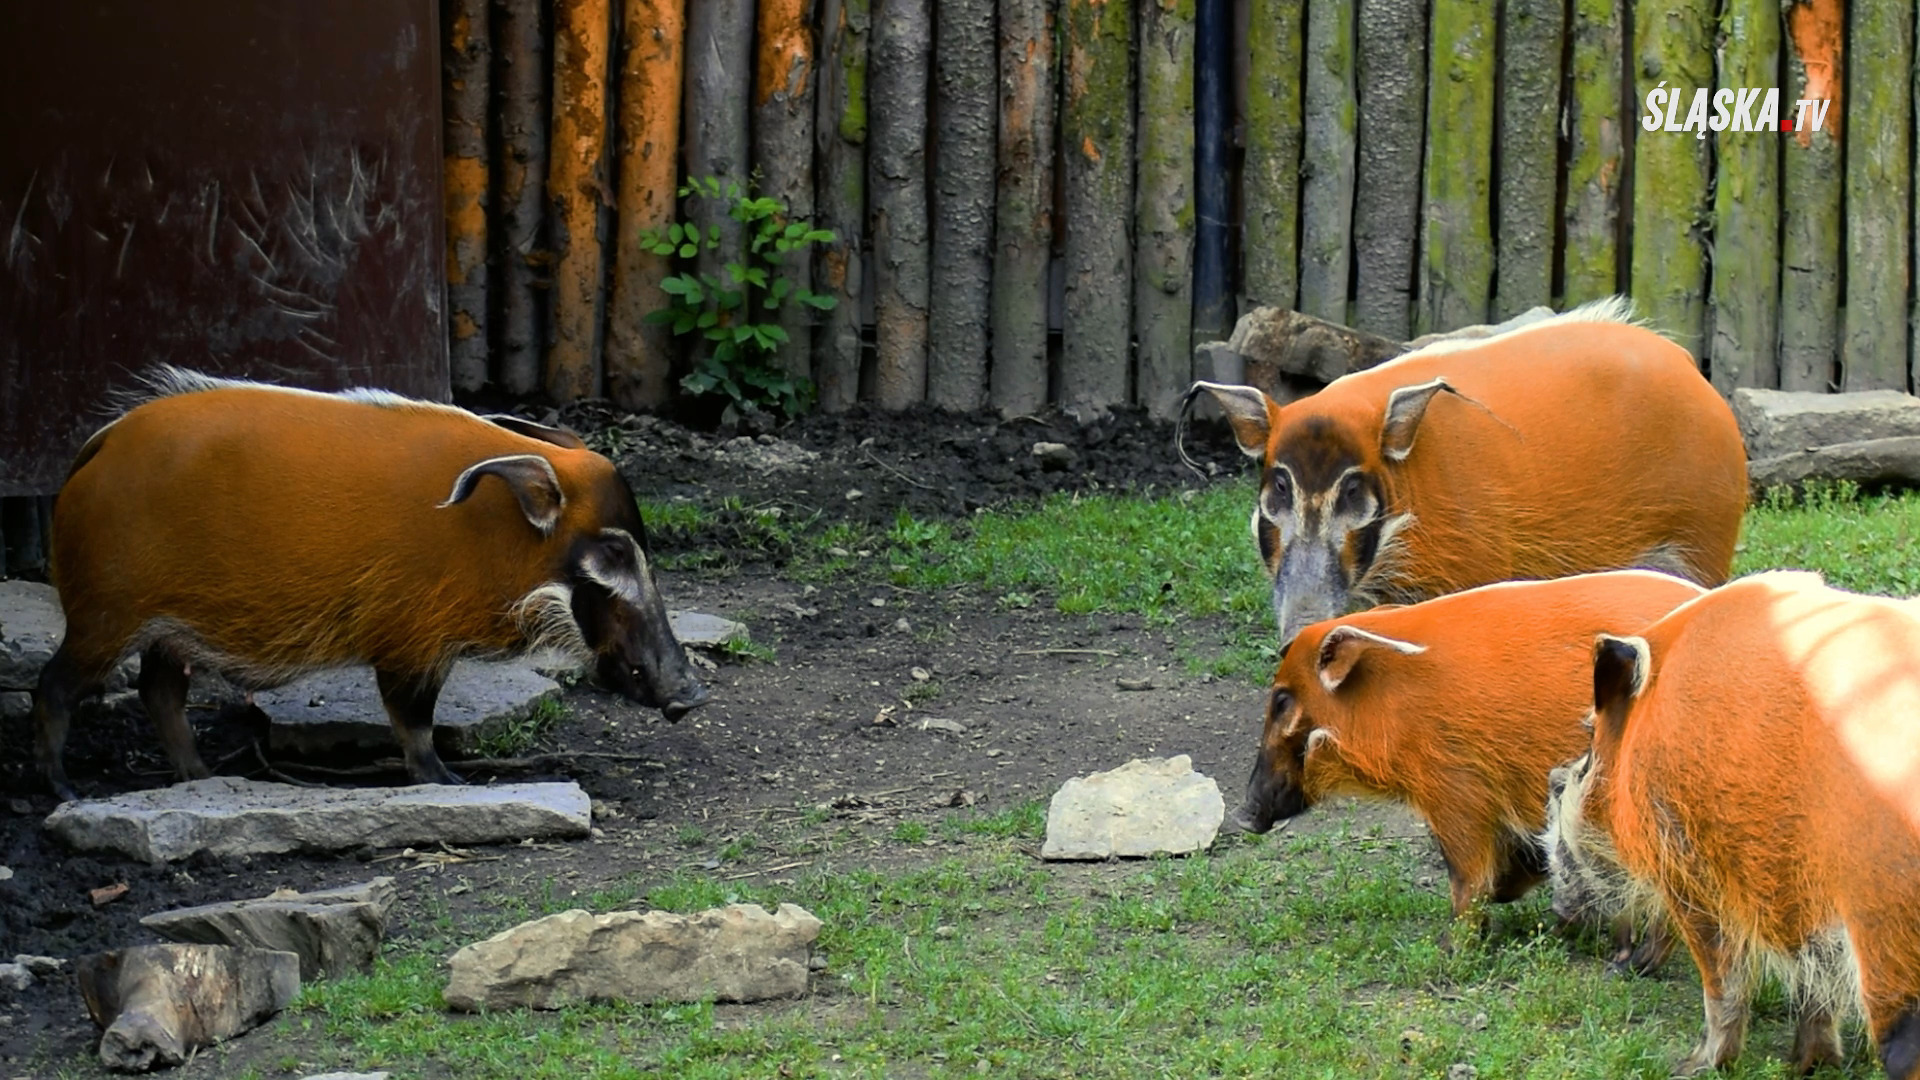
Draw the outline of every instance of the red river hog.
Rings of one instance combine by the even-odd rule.
[[[1287,646],[1270,690],[1263,736],[1244,801],[1231,817],[1236,826],[1258,834],[1334,795],[1348,794],[1406,803],[1427,822],[1447,864],[1454,916],[1473,931],[1483,927],[1484,903],[1515,901],[1545,878],[1547,864],[1536,837],[1544,827],[1549,771],[1584,752],[1592,643],[1598,633],[1633,633],[1704,592],[1691,582],[1653,571],[1628,570],[1485,586],[1407,606],[1379,609],[1309,625]],[[1648,946],[1664,958],[1658,936]]]
[[[40,677],[35,709],[38,762],[55,792],[73,799],[61,758],[72,710],[130,652],[141,656],[139,692],[167,752],[182,778],[208,776],[184,716],[189,666],[202,664],[246,690],[271,688],[323,668],[369,664],[414,781],[459,783],[435,752],[431,732],[437,696],[455,658],[558,646],[594,664],[601,682],[676,719],[708,698],[672,631],[649,565],[645,530],[634,495],[613,464],[567,431],[369,390],[322,393],[222,379],[164,367],[149,379],[150,398],[111,423],[85,443],[55,503],[51,571],[66,618],[66,638]]]
[[[1681,346],[1632,322],[1626,301],[1613,298],[1490,337],[1441,340],[1330,384],[1284,407],[1253,387],[1197,382],[1187,399],[1207,392],[1225,413],[1240,448],[1264,467],[1251,527],[1273,585],[1273,604],[1283,644],[1305,625],[1380,603],[1410,603],[1484,584],[1637,567],[1658,569],[1710,587],[1727,579],[1748,493],[1745,449],[1733,414]]]
[[[1797,1017],[1793,1065],[1802,1072],[1843,1060],[1838,1021],[1863,1015],[1887,1074],[1897,1080],[1920,1078],[1920,768],[1920,611],[1912,603],[1842,593],[1807,572],[1777,572],[1742,578],[1689,603],[1635,635],[1601,636],[1592,651],[1593,728],[1590,752],[1572,765],[1552,806],[1550,865],[1558,910],[1613,903],[1637,889],[1657,896],[1699,968],[1704,997],[1705,1035],[1676,1071],[1679,1076],[1708,1071],[1736,1059],[1744,1044],[1751,994],[1764,972],[1782,979]]]

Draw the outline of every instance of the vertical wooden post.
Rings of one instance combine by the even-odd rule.
[[[1425,157],[1423,253],[1417,333],[1445,331],[1483,322],[1488,314],[1494,255],[1491,214],[1496,29],[1494,0],[1435,0],[1432,8],[1427,140]]]
[[[1777,319],[1779,313],[1780,247],[1779,134],[1723,130],[1717,134],[1712,273],[1712,339],[1708,356],[1711,381],[1724,395],[1739,387],[1775,388],[1779,385]],[[1771,87],[1778,79],[1781,11],[1778,0],[1724,0],[1721,13],[1718,86],[1729,89]]]
[[[495,24],[499,70],[501,143],[499,224],[502,279],[499,382],[510,395],[525,396],[539,388],[545,339],[540,297],[545,288],[549,254],[543,247],[548,163],[548,98],[551,85],[545,73],[547,30],[542,16],[547,6],[539,0],[501,0]]]
[[[999,67],[1001,80],[992,291],[990,395],[992,405],[1004,416],[1031,414],[1045,405],[1048,386],[1048,272],[1053,226],[1055,100],[1054,26],[1052,0],[999,0]]]
[[[668,226],[675,217],[686,0],[625,0],[619,65],[618,178],[614,278],[608,321],[606,376],[609,396],[624,409],[655,409],[670,400],[675,343],[669,328],[644,322],[646,315],[665,306],[668,298],[659,286],[671,269],[671,257],[655,255],[640,244],[641,231]]]
[[[553,245],[556,257],[553,298],[554,337],[544,380],[549,397],[560,404],[600,394],[602,369],[600,328],[603,296],[603,255],[599,224],[599,208],[608,200],[606,151],[606,87],[611,29],[609,0],[558,0],[555,7],[553,130],[548,189],[553,209]]]
[[[835,233],[836,241],[817,249],[813,274],[815,290],[834,297],[838,304],[817,322],[813,336],[817,405],[825,411],[842,411],[854,405],[858,396],[862,351],[862,239],[865,228],[867,106],[866,83],[870,0],[823,0],[823,32],[818,69],[816,144],[817,177],[816,218],[821,227]]]
[[[1706,276],[1705,230],[1709,219],[1709,145],[1703,117],[1697,131],[1648,130],[1639,124],[1647,114],[1645,101],[1660,82],[1682,98],[1670,114],[1683,125],[1700,92],[1712,95],[1715,0],[1644,0],[1635,7],[1635,134],[1631,292],[1638,313],[1685,348],[1699,361],[1705,356]]]
[[[1132,281],[1134,333],[1137,351],[1137,400],[1155,416],[1170,418],[1178,412],[1180,399],[1192,381],[1192,275],[1195,232],[1194,15],[1192,0],[1144,0],[1140,15],[1139,74]]]
[[[1786,99],[1831,100],[1826,121],[1818,133],[1804,127],[1784,141],[1782,259],[1780,307],[1780,383],[1782,390],[1827,391],[1838,389],[1836,368],[1840,313],[1841,193],[1840,123],[1842,119],[1844,9],[1842,0],[1799,0],[1786,6],[1791,78],[1781,94]]]
[[[1060,404],[1082,419],[1128,400],[1131,318],[1131,255],[1128,233],[1132,195],[1133,114],[1131,57],[1134,0],[1065,0],[1067,20],[1062,142],[1065,165],[1066,273]]]
[[[1500,128],[1498,251],[1492,318],[1503,320],[1552,301],[1557,205],[1558,159],[1565,10],[1563,0],[1505,0],[1502,18],[1504,44],[1497,104]]]
[[[685,172],[689,178],[717,177],[737,184],[744,193],[749,187],[749,118],[753,52],[754,0],[691,0],[688,5],[682,135]],[[725,198],[717,199],[689,199],[684,218],[709,233],[717,228],[722,242],[716,251],[701,250],[694,260],[694,271],[727,282],[724,265],[740,256],[742,225],[729,216]]]
[[[868,158],[876,305],[876,399],[883,408],[902,409],[922,401],[926,391],[929,287],[929,234],[926,155],[931,0],[882,0],[873,18],[869,63],[871,82],[871,135]]]
[[[489,0],[447,0],[443,13],[446,20],[444,196],[445,200],[451,385],[456,390],[472,392],[488,382],[488,200],[489,179],[488,129],[491,50]]]
[[[1842,353],[1844,390],[1908,389],[1907,301],[1911,166],[1909,154],[1910,65],[1912,60],[1913,6],[1908,0],[1854,0],[1851,12],[1848,111],[1863,122],[1849,124],[1844,135],[1846,219],[1846,293]]]
[[[1427,97],[1426,50],[1408,45],[1425,39],[1426,0],[1360,0],[1358,35],[1359,139],[1353,213],[1355,298],[1352,326],[1394,340],[1408,340],[1421,204],[1422,143]]]
[[[1228,338],[1234,326],[1231,255],[1233,216],[1232,190],[1237,56],[1234,45],[1234,0],[1186,0],[1193,8],[1193,61],[1192,94],[1194,151],[1190,178],[1194,189],[1191,341],[1181,367],[1190,375],[1193,344]]]
[[[1356,114],[1354,0],[1311,0],[1307,9],[1304,139],[1298,311],[1348,326],[1347,301],[1350,275],[1356,146]]]
[[[813,168],[814,86],[813,0],[760,0],[757,69],[752,134],[754,167],[761,172],[761,193],[779,199],[787,206],[790,221],[810,221],[816,216]],[[802,378],[810,376],[812,307],[789,299],[779,311],[779,324],[789,337],[777,354],[781,370]],[[797,288],[812,288],[811,260],[804,252],[784,257],[782,273]]]
[[[1304,45],[1304,0],[1249,0],[1247,109],[1243,169],[1244,230],[1242,245],[1243,311],[1261,304],[1293,309],[1298,296],[1300,237],[1298,225],[1302,139],[1302,52]]]
[[[965,411],[981,408],[987,398],[996,118],[995,0],[939,0],[935,27],[936,149],[929,328],[928,400],[940,408]]]
[[[1623,0],[1573,0],[1571,67],[1568,83],[1567,133],[1569,142],[1564,219],[1565,240],[1562,267],[1562,305],[1568,307],[1613,295],[1620,287],[1619,217],[1622,205],[1625,139],[1632,137],[1634,119],[1622,115],[1621,65],[1624,29]]]

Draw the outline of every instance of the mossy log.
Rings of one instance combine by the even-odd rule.
[[[875,399],[883,408],[902,409],[925,400],[930,258],[926,153],[932,0],[883,0],[873,13],[869,63],[872,92],[868,185],[873,245],[876,339]]]
[[[1248,0],[1247,67],[1243,174],[1242,311],[1262,304],[1293,308],[1299,287],[1302,126],[1302,58],[1305,10],[1304,0]]]
[[[999,0],[999,126],[991,300],[991,340],[990,401],[1003,416],[1031,414],[1045,405],[1048,387],[1048,274],[1052,240],[1056,117],[1054,27],[1051,0]]]
[[[1500,139],[1496,274],[1491,317],[1499,321],[1552,302],[1556,221],[1558,142],[1560,132],[1562,63],[1566,15],[1563,0],[1506,0],[1501,12],[1502,30],[1501,84],[1497,99]]]
[[[604,293],[601,207],[607,200],[607,86],[611,37],[611,13],[608,0],[557,0],[555,5],[553,114],[548,189],[551,206],[555,259],[552,300],[553,336],[543,381],[549,399],[562,403],[600,395],[602,378],[601,329]]]
[[[1131,252],[1128,234],[1132,196],[1134,128],[1131,58],[1134,22],[1132,0],[1065,0],[1065,90],[1061,124],[1064,163],[1066,262],[1064,333],[1059,399],[1064,408],[1083,416],[1127,402],[1130,364],[1131,306]]]
[[[1842,383],[1843,390],[1908,389],[1909,361],[1907,340],[1911,174],[1909,124],[1912,101],[1911,65],[1914,8],[1910,0],[1854,0],[1850,14],[1850,55],[1856,58],[1848,79],[1847,112],[1866,121],[1849,125],[1843,138],[1845,158],[1846,303],[1843,328]]]
[[[1430,60],[1423,205],[1424,211],[1419,307],[1415,325],[1420,333],[1442,331],[1485,322],[1488,313],[1494,256],[1491,215],[1496,55],[1495,0],[1434,0],[1430,18]]]
[[[1423,39],[1426,28],[1426,0],[1360,0],[1358,36],[1359,133],[1353,215],[1355,300],[1352,325],[1367,332],[1399,340],[1409,337],[1412,292],[1421,207],[1421,159],[1427,95],[1426,50],[1408,47],[1409,42]]]
[[[862,237],[866,235],[865,219],[867,112],[866,74],[870,23],[869,0],[823,0],[816,100],[816,166],[815,217],[821,228],[833,231],[837,240],[816,249],[813,271],[814,290],[835,298],[838,304],[818,318],[813,335],[813,369],[819,408],[842,412],[858,399],[862,352]]]
[[[785,203],[790,221],[812,221],[815,211],[813,159],[814,77],[813,0],[759,0],[756,73],[751,131],[753,164],[759,175],[759,193]],[[776,354],[779,368],[793,376],[810,377],[812,307],[790,300],[778,312],[778,323],[789,337]],[[805,252],[785,256],[781,273],[797,288],[811,288],[811,261]]]
[[[1195,238],[1194,113],[1195,59],[1195,12],[1193,0],[1147,0],[1140,13],[1138,113],[1136,124],[1136,177],[1133,270],[1133,312],[1137,370],[1136,396],[1154,416],[1172,418],[1192,380],[1192,276]]]
[[[688,4],[682,136],[685,174],[691,178],[717,177],[747,190],[750,180],[750,94],[753,83],[753,34],[747,29],[755,25],[755,0],[693,0]],[[718,229],[722,241],[716,250],[702,249],[692,262],[695,272],[722,278],[725,263],[740,256],[742,225],[730,216],[724,199],[689,199],[684,209],[685,218],[706,231]]]
[[[1703,109],[1698,131],[1647,130],[1642,124],[1649,93],[1663,82],[1669,94],[1678,93],[1682,99],[1665,113],[1682,124],[1696,106],[1697,92],[1712,93],[1715,4],[1708,0],[1643,0],[1634,8],[1635,150],[1633,173],[1633,230],[1630,288],[1637,312],[1699,359],[1704,358],[1707,278],[1706,231],[1709,226],[1710,144]]]
[[[547,5],[537,0],[501,0],[494,12],[494,32],[499,63],[498,100],[501,151],[497,189],[499,193],[497,243],[500,260],[500,384],[507,393],[524,397],[540,387],[545,336],[541,317],[550,255],[544,247],[547,217],[545,195],[548,165],[548,103],[552,85],[546,76]]]
[[[983,406],[987,398],[996,118],[995,0],[939,0],[935,28],[935,150],[932,252],[928,342],[928,402],[941,408],[966,412]]]
[[[1740,387],[1778,388],[1779,383],[1777,321],[1779,311],[1780,243],[1779,136],[1723,129],[1716,136],[1712,278],[1712,335],[1708,356],[1710,380],[1725,395]],[[1778,80],[1782,16],[1778,0],[1723,0],[1721,15],[1718,86],[1725,88],[1766,87]]]
[[[1840,98],[1843,81],[1844,10],[1842,0],[1808,0],[1789,3],[1785,8],[1790,79],[1784,95],[1796,99],[1831,99],[1827,121],[1818,133],[1804,128],[1783,141],[1782,252],[1779,329],[1780,383],[1781,389],[1824,392],[1838,389],[1837,352],[1840,334],[1841,184]]]
[[[1634,120],[1622,111],[1621,62],[1624,46],[1622,0],[1572,0],[1569,53],[1571,66],[1566,117],[1568,144],[1562,265],[1562,304],[1569,307],[1615,294],[1621,288],[1620,219],[1624,196],[1625,140],[1632,138]]]
[[[641,231],[668,226],[676,216],[686,0],[624,0],[618,70],[617,176],[613,288],[609,306],[605,365],[608,394],[621,407],[634,410],[658,408],[671,398],[675,342],[669,327],[644,322],[646,315],[665,306],[668,298],[659,286],[671,270],[671,257],[655,255],[640,244]]]
[[[489,0],[447,0],[442,10],[445,27],[444,97],[445,131],[444,162],[444,210],[446,222],[450,380],[454,390],[474,392],[488,381],[488,209],[490,176],[488,143],[491,49]]]
[[[1306,53],[1303,116],[1304,137],[1302,162],[1299,291],[1298,310],[1340,324],[1348,324],[1347,304],[1351,267],[1353,202],[1356,161],[1356,114],[1354,0],[1318,0],[1308,6],[1305,45]]]

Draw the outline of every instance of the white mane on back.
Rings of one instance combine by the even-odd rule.
[[[1437,355],[1477,348],[1483,345],[1547,327],[1578,323],[1626,325],[1646,327],[1647,323],[1636,315],[1629,297],[1616,295],[1583,304],[1567,311],[1487,336],[1446,337],[1390,359],[1387,364],[1409,358]],[[1458,333],[1475,328],[1462,328]]]

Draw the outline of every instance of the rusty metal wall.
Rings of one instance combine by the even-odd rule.
[[[297,3],[214,3],[209,0],[93,0],[87,3],[0,3],[0,333],[0,496],[56,491],[78,446],[105,420],[104,393],[160,362],[323,389],[363,384],[448,401],[438,12],[435,0],[301,0]]]

